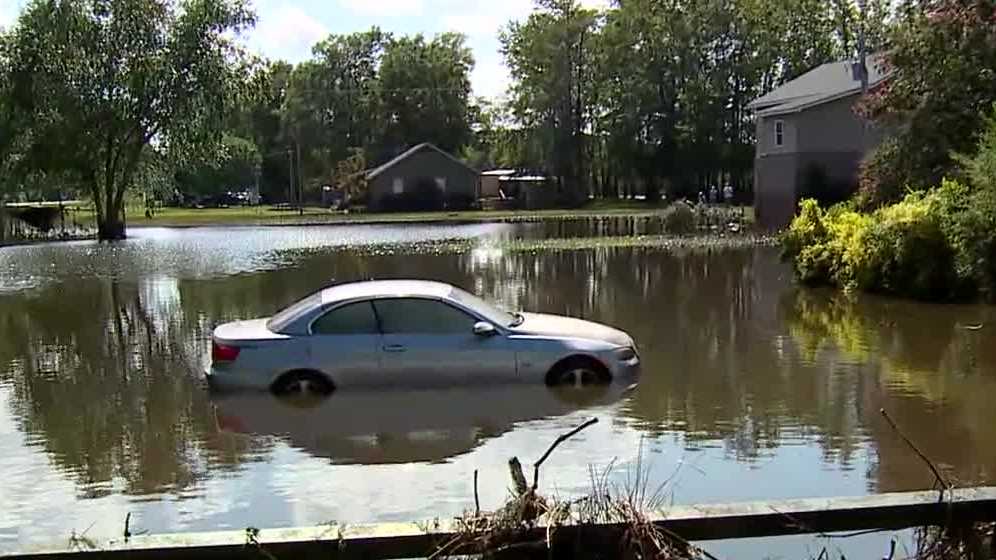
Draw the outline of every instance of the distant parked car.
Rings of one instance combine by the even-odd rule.
[[[613,382],[633,383],[639,373],[640,360],[633,339],[622,331],[595,323],[566,317],[529,313],[510,313],[460,289],[443,283],[413,280],[385,280],[341,284],[321,290],[297,302],[269,318],[223,324],[214,329],[212,340],[212,361],[206,376],[213,387],[267,389],[279,394],[302,392],[326,393],[353,387],[403,387],[475,385],[506,382],[530,382],[574,386]]]

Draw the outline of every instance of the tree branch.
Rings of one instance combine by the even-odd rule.
[[[534,477],[532,489],[534,492],[538,486],[539,470],[544,461],[545,461],[556,447],[560,444],[581,431],[597,423],[599,418],[593,418],[569,432],[558,437],[537,462],[534,466]]]
[[[942,488],[942,497],[943,495],[943,490],[948,490],[952,488],[951,484],[942,476],[937,468],[931,460],[907,437],[903,434],[883,407],[880,412],[890,426],[899,436],[926,464],[935,476],[936,482],[941,484]]]

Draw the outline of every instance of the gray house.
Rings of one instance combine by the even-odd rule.
[[[759,225],[771,229],[780,229],[790,222],[796,211],[798,200],[808,196],[838,198],[851,192],[856,185],[860,161],[882,140],[882,131],[873,127],[854,113],[853,106],[861,95],[860,66],[851,60],[821,65],[750,103],[756,115],[756,154],[754,171],[755,209]],[[867,57],[869,86],[874,86],[886,77],[880,55]]]
[[[367,172],[368,188],[367,208],[375,211],[463,209],[475,205],[479,197],[480,179],[478,171],[468,166],[450,154],[429,143],[423,143],[413,147],[382,165]]]

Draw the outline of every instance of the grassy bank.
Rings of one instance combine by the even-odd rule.
[[[579,219],[609,217],[649,217],[662,216],[666,207],[637,202],[619,201],[600,201],[578,209],[469,211],[447,212],[378,213],[348,213],[331,211],[325,208],[307,207],[301,212],[274,208],[269,206],[201,209],[173,208],[160,209],[152,219],[145,217],[143,208],[129,209],[127,213],[127,227],[257,226],[288,225],[339,224],[441,223],[454,222],[535,221],[549,219]],[[87,225],[94,222],[93,214],[82,210],[76,219],[82,224]],[[745,208],[745,220],[751,222],[753,216],[752,209]]]

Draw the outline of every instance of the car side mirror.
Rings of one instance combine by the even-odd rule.
[[[485,337],[493,336],[497,331],[494,325],[487,322],[482,321],[474,324],[473,329],[474,334],[478,336]]]

